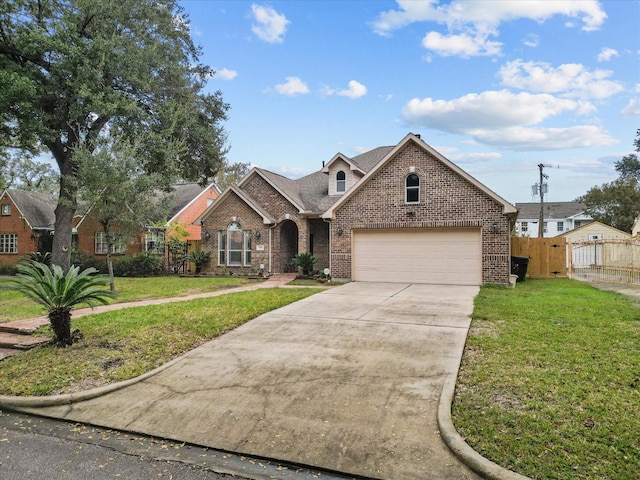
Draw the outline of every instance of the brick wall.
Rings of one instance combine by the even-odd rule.
[[[482,283],[507,283],[510,271],[509,256],[509,243],[510,227],[508,218],[502,214],[502,206],[477,187],[460,176],[413,142],[409,142],[400,152],[377,172],[367,183],[336,211],[331,227],[332,243],[332,276],[336,278],[352,278],[351,265],[352,229],[431,228],[480,227],[482,234]],[[415,167],[415,172],[420,178],[420,204],[405,204],[405,177],[410,174],[410,167]],[[498,225],[499,235],[491,232],[494,221]],[[339,226],[344,232],[341,236],[335,233]]]
[[[189,234],[190,235],[182,240],[201,240],[201,227],[193,223],[207,208],[209,205],[209,200],[214,200],[218,197],[218,193],[211,185],[209,188],[192,201],[184,211],[180,213],[174,221],[182,225]],[[172,233],[168,231],[167,233],[168,237]]]
[[[106,260],[106,254],[95,254],[95,236],[96,232],[103,232],[104,230],[102,225],[91,211],[77,227],[77,246],[78,250],[81,254],[103,260]],[[127,244],[125,254],[131,256],[138,254],[144,250],[143,237],[145,233],[141,230],[140,232],[135,232],[129,233],[126,239]],[[122,228],[118,226],[117,221],[110,227],[110,231],[116,233],[123,232]]]
[[[217,204],[213,211],[204,221],[203,231],[209,234],[208,239],[204,234],[202,240],[202,249],[211,252],[212,260],[208,268],[210,273],[220,273],[224,268],[218,265],[218,231],[225,230],[235,217],[242,229],[252,231],[252,261],[250,267],[228,266],[224,269],[237,274],[255,273],[261,263],[265,265],[265,271],[269,273],[280,273],[291,269],[291,260],[296,254],[310,251],[313,238],[313,253],[317,260],[316,269],[323,269],[329,266],[329,241],[328,224],[320,219],[309,219],[300,215],[294,206],[258,174],[254,174],[243,183],[242,189],[255,201],[276,221],[276,225],[265,225],[261,217],[233,192]],[[260,238],[255,237],[256,231],[260,231]],[[264,249],[258,250],[260,244]],[[269,258],[270,246],[272,254]]]
[[[26,221],[21,216],[14,203],[5,194],[0,201],[0,205],[9,204],[11,210],[10,215],[0,215],[0,234],[17,234],[17,253],[0,254],[0,264],[5,265],[14,265],[18,263],[24,255],[33,252],[37,250],[37,241],[33,232]]]

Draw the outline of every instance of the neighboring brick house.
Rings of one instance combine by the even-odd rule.
[[[235,187],[228,187],[197,221],[203,225],[202,249],[212,252],[211,272],[255,273],[260,270],[270,273],[292,271],[292,259],[297,253],[310,252],[318,259],[317,270],[329,269],[333,278],[344,280],[458,284],[508,283],[510,271],[510,235],[517,213],[516,208],[483,185],[420,139],[419,135],[409,134],[395,146],[380,147],[352,158],[338,153],[320,170],[296,181],[256,167]]]
[[[112,247],[112,254],[129,255],[147,251],[161,255],[165,255],[165,239],[171,232],[166,230],[165,225],[179,223],[187,230],[188,236],[181,239],[189,242],[200,241],[201,227],[192,223],[218,196],[220,191],[213,185],[203,187],[195,183],[173,184],[171,195],[171,205],[166,223],[164,218],[152,218],[149,225],[139,227],[140,231]],[[107,250],[107,244],[104,237],[104,229],[90,207],[77,223],[76,227],[77,235],[77,247],[79,252],[99,258],[106,258]],[[112,232],[118,232],[117,222],[112,228]]]
[[[57,196],[42,193],[10,189],[5,189],[0,196],[0,265],[14,265],[27,254],[35,251],[51,252],[57,201]],[[195,248],[200,239],[201,227],[192,223],[219,196],[219,189],[213,185],[203,187],[194,183],[173,185],[173,196],[169,216],[169,222],[182,224],[189,235],[182,239],[190,243]],[[103,228],[90,208],[80,202],[77,214],[74,218],[73,239],[76,250],[85,255],[100,258],[106,258],[107,248]],[[122,242],[113,247],[113,254],[134,254],[143,251],[151,251],[160,255],[165,255],[165,236],[169,233],[163,225],[141,227],[140,232],[134,236],[133,241]],[[165,218],[157,218],[152,221],[164,222]],[[112,228],[117,231],[117,224]]]
[[[593,221],[592,217],[585,213],[585,205],[579,202],[546,202],[543,204],[544,214],[543,237],[553,237],[562,235],[566,232],[585,225]],[[518,214],[515,231],[518,236],[538,237],[539,227],[540,207],[540,203],[516,203]]]
[[[15,265],[24,255],[36,251],[51,252],[53,227],[55,216],[54,210],[57,204],[57,197],[48,194],[11,189],[5,189],[0,195],[0,265]]]

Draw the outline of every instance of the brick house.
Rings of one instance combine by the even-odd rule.
[[[55,196],[43,193],[25,191],[14,189],[5,189],[0,195],[0,265],[16,265],[24,255],[36,251],[51,252],[53,226],[56,217],[54,211],[58,201]]]
[[[171,232],[166,230],[165,225],[178,223],[184,226],[188,234],[183,240],[189,242],[200,241],[201,227],[193,224],[194,220],[219,196],[219,189],[213,185],[203,187],[195,183],[173,184],[170,209],[168,213],[168,222],[164,224],[165,218],[152,218],[149,225],[141,226],[140,231],[112,247],[112,254],[121,255],[131,255],[145,251],[165,256],[165,239]],[[103,228],[94,212],[89,208],[76,224],[78,251],[97,258],[106,258],[107,248]],[[111,229],[115,232],[119,231],[116,223]]]
[[[12,189],[5,189],[0,196],[0,265],[15,265],[26,254],[37,251],[51,253],[57,197],[53,195]],[[218,196],[220,192],[216,186],[203,187],[194,183],[173,185],[172,200],[169,214],[169,222],[183,224],[189,235],[184,239],[195,248],[200,240],[201,227],[192,223]],[[74,218],[73,240],[76,248],[82,254],[105,259],[107,247],[102,226],[93,211],[80,201],[77,214]],[[133,241],[123,242],[113,247],[113,253],[130,255],[144,251],[151,251],[160,255],[165,255],[164,243],[167,232],[165,227],[141,226],[140,232],[133,236]],[[157,218],[152,221],[163,221],[164,219]],[[116,224],[113,231],[118,231]]]
[[[269,273],[293,271],[291,260],[297,253],[310,252],[318,259],[317,270],[329,268],[332,278],[341,280],[460,284],[508,283],[510,268],[510,235],[517,213],[515,207],[483,185],[423,141],[418,135],[409,134],[395,146],[380,147],[352,158],[338,153],[320,170],[295,181],[256,167],[235,187],[228,188],[197,220],[203,227],[202,249],[212,252],[211,272],[230,271],[237,274],[255,273],[262,270]]]

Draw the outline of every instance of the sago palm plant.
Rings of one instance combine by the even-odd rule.
[[[72,344],[76,336],[71,334],[71,310],[79,304],[87,304],[91,306],[98,304],[106,304],[115,294],[101,287],[108,285],[109,279],[102,275],[95,275],[98,271],[92,267],[82,271],[76,266],[72,266],[65,276],[61,267],[54,265],[50,267],[42,263],[34,261],[25,261],[18,264],[16,277],[6,281],[8,288],[20,292],[45,307],[54,335],[54,342],[60,346],[67,346]]]

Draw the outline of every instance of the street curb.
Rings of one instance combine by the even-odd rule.
[[[437,422],[441,438],[454,455],[471,469],[486,479],[491,480],[532,480],[532,479],[507,469],[483,457],[466,443],[456,430],[451,417],[451,407],[455,390],[455,375],[445,381],[438,406],[437,417]]]
[[[99,397],[126,387],[143,381],[161,372],[174,364],[182,358],[178,357],[170,361],[151,371],[134,378],[116,383],[107,385],[84,391],[74,393],[39,397],[40,396],[8,396],[0,395],[0,409],[4,408],[10,410],[20,411],[24,408],[42,408],[56,406],[67,405],[88,400]]]

